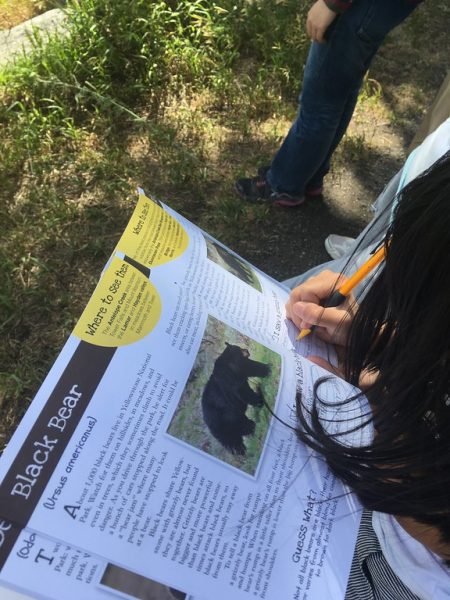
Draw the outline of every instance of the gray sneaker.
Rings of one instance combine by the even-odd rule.
[[[345,255],[350,249],[355,242],[355,238],[348,237],[335,234],[330,234],[325,240],[324,244],[326,250],[330,257],[334,259],[338,259]]]

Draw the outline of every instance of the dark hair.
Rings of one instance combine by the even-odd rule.
[[[371,419],[376,432],[372,443],[362,447],[349,447],[338,440],[340,436],[329,436],[319,418],[320,384],[316,386],[313,408],[308,418],[301,397],[297,399],[300,438],[323,455],[334,472],[356,492],[365,507],[392,514],[412,517],[424,523],[438,526],[444,541],[450,540],[450,204],[450,152],[425,173],[408,184],[400,194],[392,223],[386,235],[386,258],[384,267],[365,295],[353,319],[346,351],[345,378],[356,386],[364,370],[380,372],[367,393],[372,409]],[[359,399],[356,395],[342,403],[347,404]]]

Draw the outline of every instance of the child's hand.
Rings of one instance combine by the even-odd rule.
[[[320,43],[326,42],[325,35],[329,26],[337,16],[337,13],[330,9],[323,0],[317,0],[310,9],[307,17],[306,28],[308,34],[312,41]]]
[[[299,329],[309,329],[312,325],[316,327],[315,331],[320,338],[327,342],[339,345],[345,345],[346,343],[351,320],[357,306],[353,296],[348,297],[343,305],[336,308],[324,308],[320,305],[337,289],[346,281],[345,277],[329,270],[325,270],[295,288],[291,293],[286,308],[287,315]]]

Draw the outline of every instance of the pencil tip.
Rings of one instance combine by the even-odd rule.
[[[297,338],[297,340],[301,340],[302,339],[311,333],[311,329],[302,329],[298,335]]]

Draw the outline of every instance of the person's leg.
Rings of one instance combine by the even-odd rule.
[[[331,30],[327,44],[312,43],[305,71],[299,114],[273,161],[267,176],[268,182],[274,190],[297,194],[303,193],[307,185],[320,185],[321,178],[328,172],[330,158],[345,132],[352,115],[363,79],[372,59],[388,32],[406,18],[415,7],[406,0],[356,0],[349,11],[338,18]]]
[[[354,111],[362,84],[361,80],[357,89],[355,89],[353,94],[349,94],[347,101],[336,129],[335,134],[328,151],[323,161],[320,166],[308,182],[306,187],[317,188],[323,186],[323,180],[330,170],[331,157],[339,144],[342,138],[346,132]]]
[[[325,73],[333,61],[333,57],[338,51],[334,37],[326,44],[312,43],[305,68],[299,112],[280,148],[274,157],[267,175],[267,180],[273,189],[286,191],[292,193],[303,193],[307,183],[316,172],[325,159],[339,121],[341,110],[340,106],[345,100],[338,91],[327,94],[323,93],[323,78],[327,77]]]

